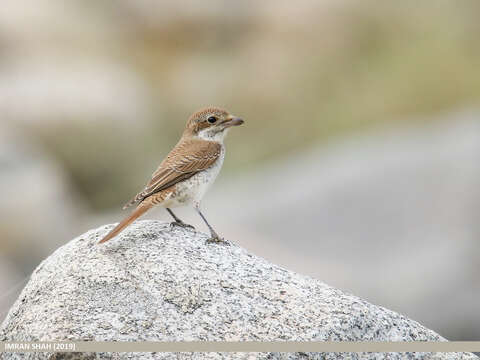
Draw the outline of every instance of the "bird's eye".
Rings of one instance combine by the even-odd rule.
[[[218,119],[214,116],[209,116],[211,117],[208,117],[207,121],[212,124],[216,122],[217,120]]]

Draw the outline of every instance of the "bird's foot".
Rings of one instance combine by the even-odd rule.
[[[220,244],[230,246],[231,244],[223,238],[217,235],[218,234],[213,234],[210,238],[206,240],[206,244]]]
[[[195,227],[180,220],[181,221],[175,221],[170,223],[170,226],[178,226],[184,228],[188,228],[194,230],[195,230]]]

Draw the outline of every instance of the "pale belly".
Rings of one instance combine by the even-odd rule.
[[[223,148],[219,158],[215,164],[206,170],[202,171],[188,179],[177,184],[176,185],[175,190],[165,201],[161,203],[161,206],[166,207],[173,207],[189,205],[199,203],[209,188],[213,183],[218,175],[223,164],[225,154],[225,150]]]

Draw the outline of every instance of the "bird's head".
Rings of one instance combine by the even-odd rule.
[[[197,137],[206,140],[222,142],[229,128],[233,126],[239,126],[245,122],[240,118],[232,115],[227,111],[221,108],[215,107],[207,107],[196,112],[190,116],[183,136],[188,136]]]

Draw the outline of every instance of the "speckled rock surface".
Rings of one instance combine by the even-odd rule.
[[[102,341],[183,341],[200,340],[233,341],[248,340],[261,341],[284,340],[308,341],[373,340],[382,341],[444,340],[434,332],[403,316],[335,289],[317,280],[288,271],[253,255],[236,245],[205,244],[208,235],[156,221],[138,221],[118,237],[103,245],[97,245],[98,241],[113,225],[105,226],[89,231],[60,248],[39,265],[2,325],[0,335],[1,341],[93,340]],[[280,353],[258,354],[230,353],[186,354],[134,353],[102,354],[77,354],[79,358],[177,359],[179,355],[188,358],[209,358],[310,359],[371,358],[406,359],[410,358],[463,359],[477,358],[471,354],[411,354]],[[6,359],[28,359],[47,358],[48,354],[5,354]]]

